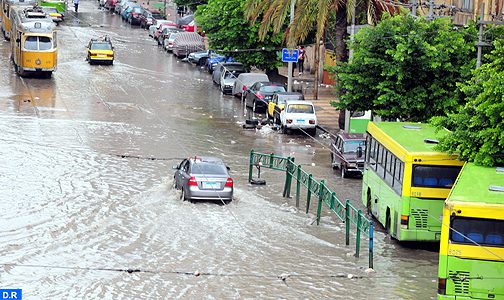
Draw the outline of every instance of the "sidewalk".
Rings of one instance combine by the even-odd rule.
[[[334,87],[323,84],[319,84],[318,100],[314,100],[313,96],[314,82],[314,75],[307,72],[301,75],[298,75],[297,68],[294,73],[293,82],[293,91],[301,92],[305,97],[305,99],[313,102],[315,106],[319,126],[326,132],[335,133],[339,131],[339,127],[338,123],[339,113],[335,108],[331,106],[330,102],[336,100],[336,97],[334,93]],[[281,76],[287,77],[288,71],[287,66],[277,68]]]

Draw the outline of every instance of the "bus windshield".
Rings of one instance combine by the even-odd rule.
[[[35,51],[40,50],[50,50],[52,47],[52,42],[50,37],[42,36],[28,36],[25,41],[24,44],[24,49],[29,50]]]
[[[461,166],[443,166],[421,165],[413,165],[412,183],[412,187],[442,188],[451,189],[461,169]]]
[[[474,244],[485,245],[495,247],[504,247],[504,220],[459,217],[455,217],[451,219],[450,242],[458,244]]]

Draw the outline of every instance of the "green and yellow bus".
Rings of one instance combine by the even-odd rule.
[[[477,166],[472,163],[466,163],[445,203],[443,213],[443,224],[440,245],[438,280],[438,299],[491,299],[500,300],[504,299],[504,169]]]
[[[390,235],[400,241],[439,241],[441,233],[441,222],[443,205],[459,173],[463,163],[457,159],[458,155],[451,155],[434,150],[438,138],[448,132],[444,131],[436,132],[435,128],[428,124],[396,122],[369,122],[367,131],[366,158],[363,179],[362,200],[367,209],[368,213],[373,215],[385,228]]]

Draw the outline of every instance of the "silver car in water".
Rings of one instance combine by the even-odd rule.
[[[174,182],[175,188],[182,191],[181,196],[181,200],[189,200],[193,202],[197,200],[213,200],[228,203],[233,199],[233,181],[229,174],[229,169],[221,159],[213,157],[196,156],[183,160],[180,164],[173,167],[176,170],[174,176]]]

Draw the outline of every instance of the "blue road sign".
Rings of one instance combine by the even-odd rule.
[[[0,300],[22,300],[22,289],[0,289]]]
[[[290,49],[284,48],[282,51],[282,62],[297,62],[298,60],[298,49]]]

